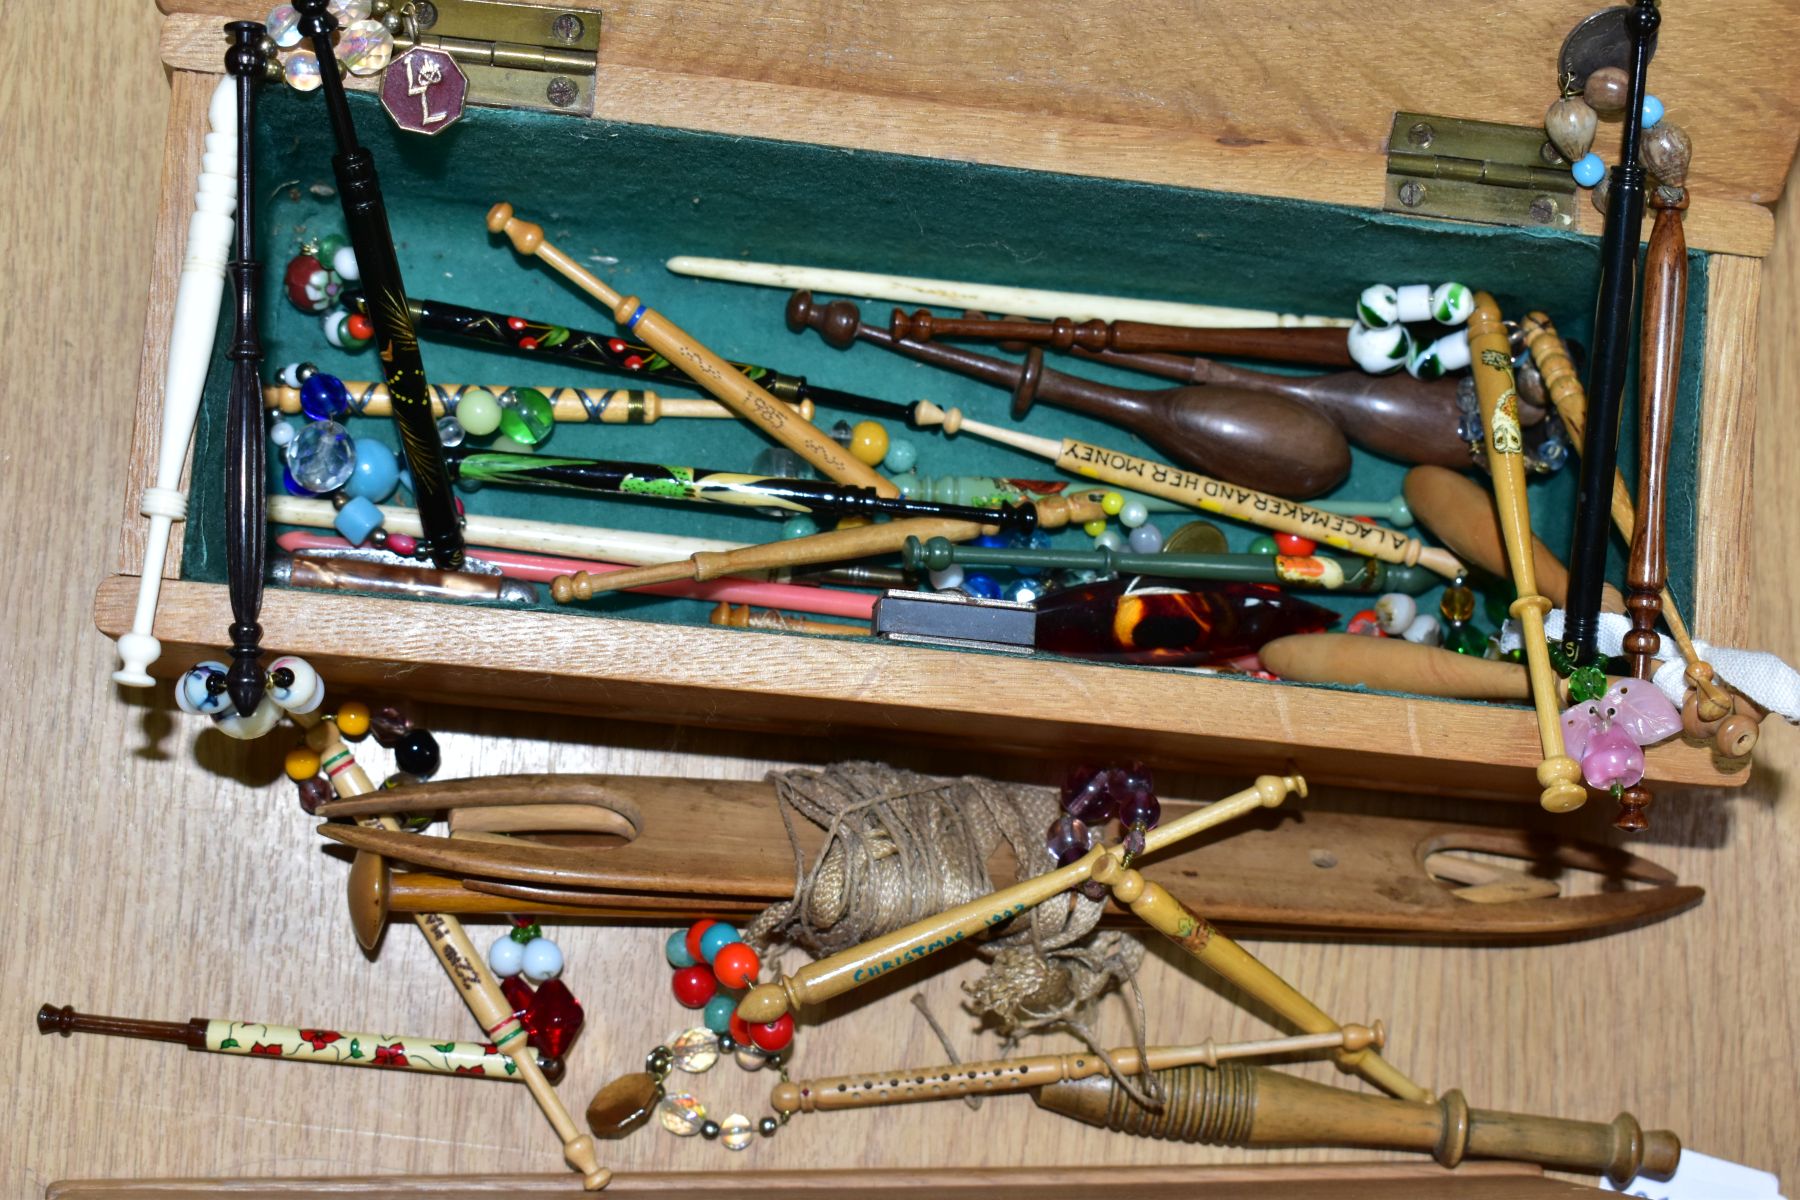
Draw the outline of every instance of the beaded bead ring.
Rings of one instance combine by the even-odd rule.
[[[1609,199],[1609,179],[1604,161],[1592,149],[1601,116],[1615,117],[1623,112],[1629,89],[1629,75],[1618,66],[1603,66],[1591,72],[1584,81],[1565,74],[1562,83],[1562,96],[1548,107],[1544,120],[1545,133],[1568,164],[1578,186],[1592,189],[1595,209],[1605,213]],[[1692,141],[1682,128],[1664,119],[1665,106],[1656,95],[1644,96],[1641,111],[1640,156],[1646,168],[1664,189],[1684,188]]]

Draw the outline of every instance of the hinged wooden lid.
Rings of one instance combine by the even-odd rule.
[[[857,0],[637,0],[617,6],[586,0],[570,8],[601,11],[604,19],[593,115],[613,119],[1381,208],[1389,128],[1398,110],[1534,125],[1557,95],[1556,59],[1566,33],[1602,4],[1589,0],[1517,0],[1504,8],[1440,3],[1386,11],[1315,0],[1261,6],[1212,0],[1101,4],[1086,0],[1050,0],[1006,7],[949,0],[870,5]],[[1687,235],[1695,248],[1762,256],[1773,238],[1770,205],[1779,197],[1800,135],[1800,22],[1789,0],[1685,0],[1667,3],[1649,84],[1695,141]],[[163,57],[173,67],[218,72],[222,51],[210,28],[218,18],[263,19],[264,0],[158,0],[168,14]],[[1604,122],[1595,149],[1610,162],[1616,157],[1618,122]],[[1583,199],[1577,228],[1597,235],[1600,215]]]

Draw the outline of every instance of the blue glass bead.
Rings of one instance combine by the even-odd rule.
[[[1571,172],[1576,182],[1582,187],[1594,187],[1605,175],[1605,164],[1598,154],[1591,152],[1572,165]]]
[[[990,576],[979,573],[970,573],[965,575],[961,585],[963,591],[972,596],[987,599],[999,599],[1003,593],[1000,585]]]
[[[349,411],[349,394],[342,381],[336,377],[322,372],[315,372],[300,385],[300,400],[303,413],[314,420],[335,420]]]
[[[332,492],[343,486],[353,473],[355,464],[354,441],[340,425],[331,421],[315,421],[300,431],[285,449],[286,463],[297,483],[311,491],[321,493]]]
[[[293,475],[291,470],[284,465],[282,472],[284,488],[289,494],[302,497],[312,497],[317,494],[300,485]]]
[[[1048,589],[1042,581],[1034,578],[1026,578],[1015,582],[1007,589],[1006,598],[1016,603],[1035,604]]]
[[[810,516],[804,515],[799,515],[790,518],[784,522],[781,532],[782,540],[788,540],[809,536],[820,532],[819,524]]]
[[[399,484],[399,464],[393,451],[383,443],[370,438],[355,438],[355,460],[353,472],[344,489],[348,495],[382,503],[393,495]]]
[[[1663,118],[1665,111],[1664,105],[1657,96],[1648,94],[1643,98],[1641,113],[1641,128],[1647,130],[1658,124]]]
[[[1159,528],[1155,524],[1146,523],[1131,530],[1128,541],[1132,552],[1140,554],[1156,554],[1163,548],[1164,536]]]
[[[665,944],[665,956],[670,966],[678,970],[696,965],[686,946],[686,931],[684,927],[671,933]]]
[[[974,539],[970,544],[976,547],[989,548],[1005,548],[1007,544],[1007,538],[1001,535],[981,535]]]
[[[724,1034],[729,1032],[732,1018],[740,999],[732,995],[718,994],[707,1002],[703,1011],[703,1024],[714,1033]],[[681,935],[685,936],[684,930]]]
[[[384,517],[376,505],[365,497],[358,496],[352,499],[336,512],[334,524],[341,536],[353,545],[361,545],[374,531],[382,526]]]
[[[742,935],[736,927],[724,922],[715,922],[701,935],[700,946],[702,957],[707,963],[711,963],[718,951],[725,946],[742,940]]]
[[[917,464],[918,452],[914,444],[905,440],[892,440],[882,464],[891,472],[908,472]]]

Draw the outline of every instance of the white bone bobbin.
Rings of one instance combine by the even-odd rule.
[[[112,676],[120,684],[141,687],[154,684],[146,668],[160,656],[161,646],[152,632],[173,522],[186,519],[187,495],[180,490],[181,474],[192,437],[216,335],[237,205],[236,87],[234,77],[225,76],[215,90],[209,108],[209,125],[179,283],[164,384],[162,432],[155,483],[144,490],[140,511],[150,519],[132,629],[117,640],[122,665]]]

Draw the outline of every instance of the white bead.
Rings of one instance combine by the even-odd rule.
[[[240,740],[253,740],[269,732],[280,720],[283,711],[265,694],[250,717],[240,717],[235,708],[231,707],[214,717],[214,724],[227,735]]]
[[[1469,366],[1471,359],[1467,332],[1465,328],[1443,336],[1426,347],[1416,349],[1408,356],[1407,367],[1409,373],[1419,379],[1434,379]]]
[[[534,939],[523,948],[521,970],[525,978],[534,985],[544,983],[561,975],[564,965],[563,953],[555,942],[543,936]]]
[[[1431,295],[1432,319],[1447,325],[1460,325],[1466,323],[1474,310],[1474,299],[1472,291],[1464,285],[1456,282],[1446,282],[1434,289]]]
[[[1385,374],[1396,370],[1405,365],[1413,347],[1412,338],[1404,326],[1397,324],[1383,329],[1372,329],[1360,322],[1351,328],[1348,334],[1348,347],[1350,355],[1364,371],[1374,374]]]
[[[360,270],[353,248],[346,245],[334,254],[331,265],[332,270],[343,279],[347,281],[360,281]]]
[[[1146,523],[1149,518],[1147,506],[1141,501],[1134,499],[1126,502],[1119,512],[1119,521],[1128,529],[1134,529]]]
[[[277,420],[272,425],[269,431],[269,441],[278,448],[284,448],[296,437],[296,430],[293,423],[285,420]]]
[[[965,574],[963,569],[959,564],[953,563],[945,568],[929,572],[928,578],[933,589],[937,591],[947,591],[960,587],[964,580]]]
[[[1373,329],[1387,328],[1398,321],[1398,299],[1394,288],[1384,284],[1375,284],[1364,290],[1358,300],[1357,314],[1362,323]]]
[[[1147,555],[1161,552],[1164,542],[1164,536],[1158,527],[1151,523],[1145,523],[1131,531],[1128,540],[1130,548],[1134,553]]]
[[[213,674],[224,675],[228,670],[225,664],[210,659],[196,664],[180,677],[175,683],[175,696],[179,709],[192,715],[215,715],[225,710],[231,703],[230,698],[222,691],[214,695],[206,689],[207,678]]]
[[[1430,285],[1422,284],[1400,286],[1396,289],[1397,315],[1400,322],[1417,322],[1431,319],[1431,303],[1432,289]]]
[[[1093,548],[1098,549],[1108,549],[1116,551],[1123,549],[1125,545],[1125,538],[1116,530],[1109,528],[1093,539]]]
[[[276,669],[286,669],[293,674],[293,682],[286,688],[276,687],[271,681],[270,694],[276,704],[290,712],[303,713],[312,711],[322,697],[323,691],[322,681],[314,668],[302,658],[295,656],[284,656],[273,661],[269,668],[271,676]]]
[[[1383,632],[1393,636],[1401,635],[1409,628],[1418,614],[1416,601],[1410,596],[1402,593],[1389,593],[1378,598],[1374,610],[1377,616],[1379,625]]]
[[[1435,646],[1440,644],[1442,635],[1438,620],[1430,614],[1419,614],[1402,634],[1404,640],[1417,644]]]
[[[522,967],[526,948],[508,933],[502,935],[493,942],[489,949],[487,959],[489,967],[498,978],[505,978],[518,974]]]

